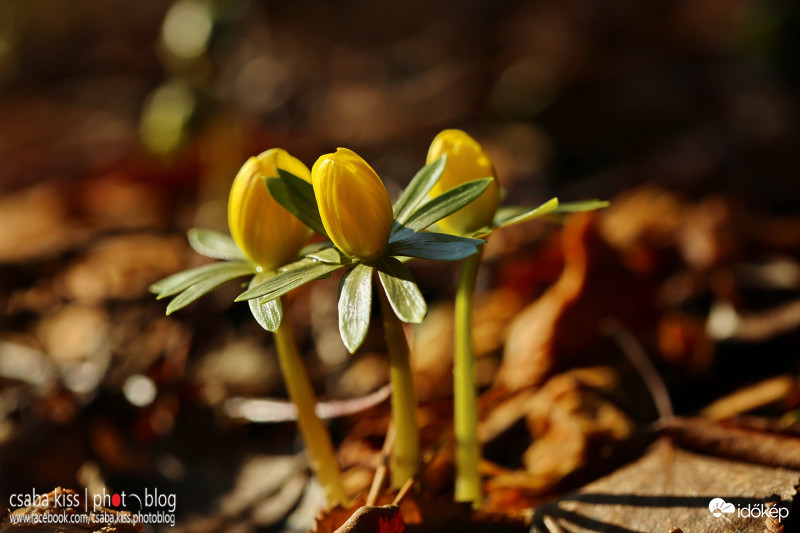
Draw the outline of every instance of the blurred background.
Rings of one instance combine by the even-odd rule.
[[[196,226],[226,231],[226,199],[233,176],[247,157],[278,145],[311,165],[319,155],[345,145],[369,160],[394,196],[424,162],[428,144],[441,128],[463,128],[479,140],[492,158],[510,204],[533,205],[549,199],[611,198],[613,206],[591,224],[617,262],[609,279],[643,280],[654,297],[627,315],[598,294],[582,305],[641,321],[630,326],[675,381],[678,409],[694,409],[747,380],[786,370],[796,375],[800,236],[798,121],[800,70],[800,7],[796,2],[727,0],[497,1],[278,2],[203,0],[0,0],[0,503],[12,492],[47,491],[55,487],[153,487],[177,493],[180,528],[185,531],[301,531],[308,527],[322,496],[310,485],[292,423],[264,424],[230,408],[232,398],[281,397],[284,393],[269,337],[250,317],[246,306],[231,303],[238,287],[228,286],[170,318],[146,290],[155,280],[202,261],[185,245],[185,230]],[[478,339],[482,385],[494,390],[510,325],[557,279],[568,257],[559,227],[531,224],[492,238],[481,280]],[[350,359],[338,338],[334,278],[294,295],[298,332],[319,392],[324,398],[353,398],[376,391],[387,381],[380,330]],[[421,397],[432,405],[449,393],[449,302],[453,287],[453,266],[419,264],[413,268],[432,306],[428,324],[414,333]],[[385,425],[385,404],[364,418],[333,423],[353,492],[367,486]],[[738,330],[745,315],[788,307],[778,325],[760,336]],[[511,469],[526,467],[520,456],[531,439],[524,428],[518,456],[489,456]],[[440,406],[431,415],[430,442],[449,424]],[[725,375],[716,358],[727,349],[741,366]],[[504,381],[505,392],[544,380],[537,373],[522,384]],[[780,356],[769,368],[752,356],[765,351]],[[612,298],[624,301],[635,284],[620,283]],[[556,365],[579,359],[587,349],[582,344]],[[638,412],[632,419],[647,420],[653,412]],[[547,357],[560,350],[557,338]]]

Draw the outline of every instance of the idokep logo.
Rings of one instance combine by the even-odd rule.
[[[710,512],[717,518],[721,517],[728,518],[724,515],[735,515],[740,518],[767,518],[776,519],[781,521],[788,517],[789,513],[788,507],[777,505],[778,504],[753,503],[741,506],[736,506],[732,503],[728,502],[721,498],[713,498],[709,503],[708,507]]]
[[[710,501],[708,508],[710,512],[717,518],[725,514],[735,513],[735,506],[731,503],[727,503],[724,499],[720,498],[715,498]]]

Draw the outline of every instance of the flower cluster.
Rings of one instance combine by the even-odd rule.
[[[482,238],[494,229],[549,214],[602,207],[601,201],[559,206],[555,198],[536,208],[498,207],[500,195],[491,161],[479,144],[462,130],[445,130],[435,137],[428,152],[427,164],[419,171],[393,206],[378,173],[362,158],[346,147],[320,157],[311,169],[285,151],[276,147],[248,160],[237,174],[230,192],[228,215],[231,238],[209,230],[192,229],[189,233],[189,242],[198,253],[221,261],[172,275],[150,287],[161,298],[175,296],[166,309],[169,315],[225,283],[239,277],[254,276],[250,289],[236,299],[249,301],[255,317],[267,330],[276,331],[282,320],[279,297],[304,284],[339,269],[366,266],[344,278],[342,297],[349,302],[370,279],[369,273],[375,269],[400,320],[417,323],[425,316],[425,303],[403,262],[408,257],[455,261],[475,254]],[[368,325],[368,296],[354,299],[363,309],[346,309],[341,325],[343,340],[352,352],[359,346]],[[314,231],[328,240],[305,247]],[[442,232],[425,231],[435,223]]]
[[[228,208],[230,236],[208,230],[190,229],[189,242],[196,252],[220,261],[172,275],[150,287],[159,298],[173,297],[166,314],[184,307],[223,284],[237,278],[252,276],[248,287],[235,301],[247,301],[254,317],[262,327],[275,333],[286,381],[299,412],[299,422],[320,478],[333,460],[329,442],[315,452],[314,447],[324,430],[313,412],[314,397],[285,324],[282,296],[303,285],[342,269],[338,306],[340,335],[351,354],[361,346],[369,329],[374,287],[379,287],[393,383],[393,412],[397,433],[393,479],[399,484],[414,474],[419,458],[413,385],[408,360],[408,348],[400,322],[420,323],[427,312],[425,300],[404,263],[413,258],[453,261],[465,260],[458,297],[467,302],[459,322],[467,325],[460,334],[463,357],[456,356],[456,374],[461,360],[462,387],[457,387],[456,408],[475,410],[471,378],[471,341],[469,329],[472,289],[482,246],[493,230],[546,215],[594,209],[606,205],[598,201],[560,205],[556,197],[536,208],[500,207],[500,192],[492,163],[478,142],[463,131],[450,129],[437,134],[430,147],[425,164],[394,203],[375,170],[356,153],[344,147],[318,158],[311,169],[282,149],[274,148],[248,160],[237,174],[231,189]],[[337,468],[329,468],[324,481],[330,502],[343,499]],[[472,486],[477,482],[477,447],[466,462],[474,463]],[[474,420],[462,426],[465,440],[475,431]],[[471,488],[464,499],[475,500],[480,494]],[[314,232],[322,236],[322,241],[308,244]],[[466,400],[460,400],[458,390],[466,391]]]

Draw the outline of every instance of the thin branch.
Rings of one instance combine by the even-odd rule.
[[[374,506],[377,502],[381,490],[384,484],[388,469],[388,465],[394,444],[395,434],[394,427],[390,422],[381,452],[380,457],[380,462],[377,467],[365,504],[368,506]]]
[[[661,424],[674,419],[674,412],[667,388],[662,378],[641,345],[628,329],[616,320],[610,319],[602,324],[601,329],[613,339],[634,368],[644,383],[652,398],[659,416]]]

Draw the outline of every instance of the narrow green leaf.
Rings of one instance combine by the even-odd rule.
[[[281,298],[276,298],[268,301],[264,297],[248,300],[249,307],[253,316],[259,324],[268,331],[274,332],[280,327],[283,317],[283,310]],[[265,282],[275,275],[272,271],[258,274],[252,278],[249,284],[250,288]]]
[[[306,257],[325,263],[334,264],[343,264],[347,262],[339,250],[333,247],[329,247],[309,254]]]
[[[324,241],[318,242],[311,243],[303,247],[298,253],[298,257],[303,257],[314,252],[316,252],[332,246],[332,243],[329,241]]]
[[[315,232],[327,237],[327,234],[322,223],[312,185],[300,178],[282,169],[278,169],[279,178],[266,178],[266,185],[274,199]]]
[[[212,276],[207,277],[192,285],[182,292],[171,301],[167,307],[166,314],[169,315],[174,312],[185,307],[199,298],[226,283],[236,278],[251,274],[253,273],[252,269],[237,268],[231,268],[219,272]]]
[[[376,264],[382,285],[393,310],[399,319],[407,323],[420,323],[424,318],[427,311],[427,307],[424,299],[410,272],[401,262],[392,257],[385,257]]]
[[[389,239],[389,244],[403,240],[411,237],[416,232],[405,226],[395,224]]]
[[[503,207],[498,210],[494,218],[493,223],[494,227],[499,228],[524,222],[555,212],[559,205],[558,198],[554,198],[535,208],[511,207]]]
[[[409,183],[393,206],[395,220],[401,224],[405,223],[414,211],[425,199],[427,195],[441,176],[446,164],[446,154],[435,161],[425,165],[412,179]]]
[[[231,262],[224,261],[212,263],[174,274],[157,282],[150,286],[149,290],[158,295],[158,300],[176,294],[205,279],[211,278],[223,273],[232,272],[242,272],[238,275],[245,275],[249,273],[254,273],[256,268],[254,264],[243,262]]]
[[[238,296],[235,301],[242,301],[264,296],[268,300],[277,298],[311,281],[325,276],[338,269],[343,268],[344,265],[330,264],[309,260],[303,260],[294,264],[305,262],[305,264],[297,266],[290,270],[283,271],[266,281],[246,291]]]
[[[573,202],[561,203],[553,213],[562,214],[582,212],[596,210],[605,208],[611,205],[609,201],[593,199],[594,200],[590,200]]]
[[[497,209],[493,218],[492,225],[488,229],[496,228],[499,224],[528,212],[532,209],[528,206],[502,206]]]
[[[306,267],[309,265],[314,264],[314,260],[310,259],[306,257],[303,257],[293,262],[286,264],[278,268],[276,272],[281,273],[298,270]]]
[[[486,241],[462,237],[436,232],[413,232],[408,235],[403,231],[403,238],[392,241],[388,250],[390,255],[412,257],[435,260],[454,261],[463,259],[477,253],[478,247]]]
[[[479,239],[483,239],[492,233],[493,229],[497,229],[493,226],[484,226],[464,236]]]
[[[366,336],[370,322],[372,295],[372,277],[373,267],[362,263],[345,272],[340,284],[338,305],[339,319],[339,329],[342,340],[350,353],[354,353],[362,344]]]
[[[474,200],[484,192],[493,178],[483,178],[464,183],[432,199],[417,209],[408,219],[404,226],[416,231],[423,230],[436,222],[457,211]]]
[[[246,257],[238,247],[230,236],[224,234],[216,231],[206,229],[192,228],[187,233],[189,244],[196,252],[207,257],[224,260],[247,260]]]

